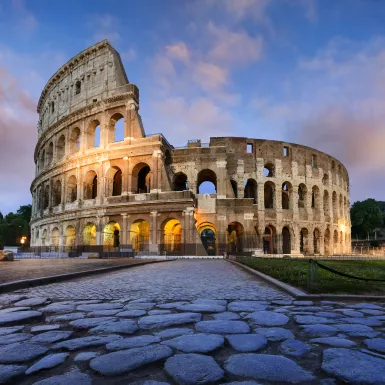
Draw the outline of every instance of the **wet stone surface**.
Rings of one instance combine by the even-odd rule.
[[[385,303],[348,303],[325,301],[298,301],[258,280],[244,271],[224,261],[177,261],[169,263],[145,266],[105,275],[38,287],[0,296],[0,322],[6,320],[0,327],[0,382],[23,385],[36,384],[118,384],[150,385],[203,384],[208,383],[245,385],[291,383],[315,385],[366,384],[385,384]]]

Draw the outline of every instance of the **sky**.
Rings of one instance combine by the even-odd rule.
[[[350,175],[351,202],[368,198],[384,200],[385,124],[385,0],[116,0],[102,1],[0,0],[0,211],[5,214],[31,202],[29,188],[35,172],[33,153],[37,138],[37,120],[36,105],[43,87],[54,72],[78,52],[106,38],[120,53],[130,82],[138,85],[141,94],[140,111],[147,134],[162,132],[174,146],[184,146],[188,139],[199,138],[208,143],[210,136],[237,136],[280,140],[308,145],[332,155],[344,163]]]

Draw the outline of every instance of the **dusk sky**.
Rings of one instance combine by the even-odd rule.
[[[36,126],[37,122],[36,104],[44,85],[54,72],[78,52],[106,38],[120,53],[130,82],[137,84],[141,94],[140,110],[146,133],[162,132],[173,146],[184,145],[188,139],[200,138],[207,143],[210,136],[240,136],[281,140],[308,145],[331,154],[344,163],[350,175],[351,202],[371,197],[384,201],[385,128],[385,0],[120,0],[68,0],[64,2],[43,0],[0,0],[0,211],[5,214],[31,202],[30,184],[34,176],[33,152],[37,138]]]

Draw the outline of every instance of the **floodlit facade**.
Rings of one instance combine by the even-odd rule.
[[[183,148],[174,148],[162,134],[146,135],[139,112],[139,88],[128,80],[119,55],[106,40],[83,51],[71,59],[52,76],[42,92],[37,109],[39,114],[38,137],[35,153],[36,174],[31,186],[33,205],[31,245],[35,246],[64,247],[85,247],[110,246],[115,250],[132,249],[144,253],[217,254],[241,252],[289,254],[313,254],[330,255],[350,252],[349,180],[347,170],[337,159],[309,147],[285,142],[236,137],[212,137],[209,144],[193,139]]]

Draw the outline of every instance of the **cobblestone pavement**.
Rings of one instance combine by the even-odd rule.
[[[237,267],[222,261],[179,261],[169,263],[140,267],[96,278],[82,279],[64,284],[43,286],[19,293],[0,295],[0,383],[52,385],[123,384],[147,385],[184,384],[233,384],[244,385],[293,383],[298,384],[385,384],[385,340],[384,335],[385,303],[353,303],[297,301],[267,286]],[[92,290],[106,295],[100,299],[92,299]],[[119,294],[119,284],[123,293]]]
[[[103,259],[76,259],[73,258],[69,259],[27,259],[19,260],[17,259],[13,262],[2,262],[0,268],[0,284],[21,280],[38,278],[69,273],[105,268],[119,265],[134,264],[142,262],[144,260],[138,260],[125,258]]]

